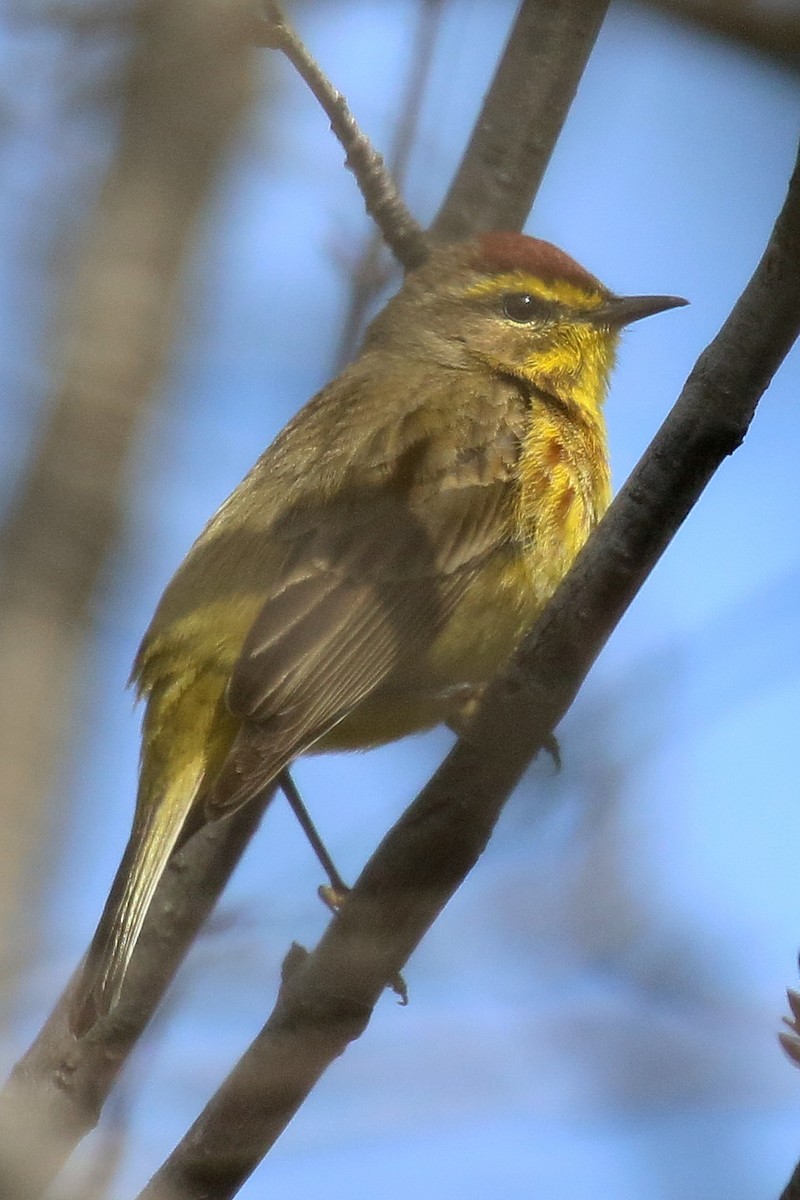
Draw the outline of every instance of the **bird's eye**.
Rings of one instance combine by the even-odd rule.
[[[503,311],[505,316],[516,323],[527,323],[533,321],[546,319],[552,315],[552,306],[540,298],[530,293],[511,293],[503,296]]]

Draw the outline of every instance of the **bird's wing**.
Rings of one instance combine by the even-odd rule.
[[[414,663],[421,660],[484,562],[510,536],[512,491],[509,485],[516,451],[511,438],[502,452],[483,446],[463,449],[458,462],[445,471],[425,472],[420,449],[412,475],[366,489],[355,489],[321,507],[287,514],[273,535],[285,539],[285,563],[273,580],[270,593],[248,635],[230,681],[227,704],[244,724],[206,806],[210,818],[225,814],[254,796],[288,763],[321,738],[381,684],[394,677],[413,680]]]

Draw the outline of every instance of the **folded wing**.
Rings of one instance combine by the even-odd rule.
[[[244,723],[206,805],[209,817],[222,816],[256,795],[281,769],[330,731],[380,685],[410,678],[489,557],[509,548],[512,502],[509,462],[489,471],[481,448],[476,446],[472,464],[468,453],[445,478],[413,478],[341,496],[320,510],[307,509],[288,514],[273,535],[284,543],[283,566],[244,644],[228,688],[228,707]]]

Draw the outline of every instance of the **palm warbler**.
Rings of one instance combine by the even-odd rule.
[[[167,587],[137,654],[132,676],[146,703],[140,783],[131,839],[89,953],[76,1010],[76,1027],[84,1028],[113,1007],[160,875],[189,822],[219,819],[255,797],[296,757],[306,752],[374,745],[457,717],[506,661],[555,588],[609,502],[610,487],[603,405],[621,326],[685,302],[666,296],[617,297],[563,252],[548,243],[513,233],[493,233],[435,250],[372,323],[358,357],[288,424],[204,529]]]

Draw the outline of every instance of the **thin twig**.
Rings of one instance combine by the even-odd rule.
[[[389,154],[390,172],[398,187],[402,187],[416,135],[427,81],[430,71],[437,34],[446,0],[421,0],[418,26],[413,42],[412,63],[403,98],[399,104],[400,115],[394,134],[393,146]],[[357,337],[363,326],[369,306],[389,278],[389,271],[382,269],[384,242],[380,229],[373,225],[362,251],[350,270],[350,296],[334,361],[337,371],[341,369],[352,355]]]
[[[493,685],[470,728],[367,864],[347,901],[313,953],[291,951],[277,1004],[266,1025],[177,1148],[143,1191],[138,1200],[230,1200],[284,1128],[324,1069],[362,1032],[387,981],[400,971],[425,932],[480,856],[509,792],[571,703],[599,651],[717,467],[741,443],[760,398],[800,331],[800,162],[798,158],[786,201],[759,266],[721,331],[700,358],[671,414],[507,671]]]
[[[331,128],[346,153],[345,164],[355,176],[368,213],[374,219],[391,251],[406,271],[418,266],[427,258],[427,235],[408,209],[386,167],[382,157],[359,127],[344,97],[327,78],[288,22],[279,5],[272,0],[263,0],[263,16],[256,29],[257,40],[262,45],[282,51],[305,81],[330,120]]]

